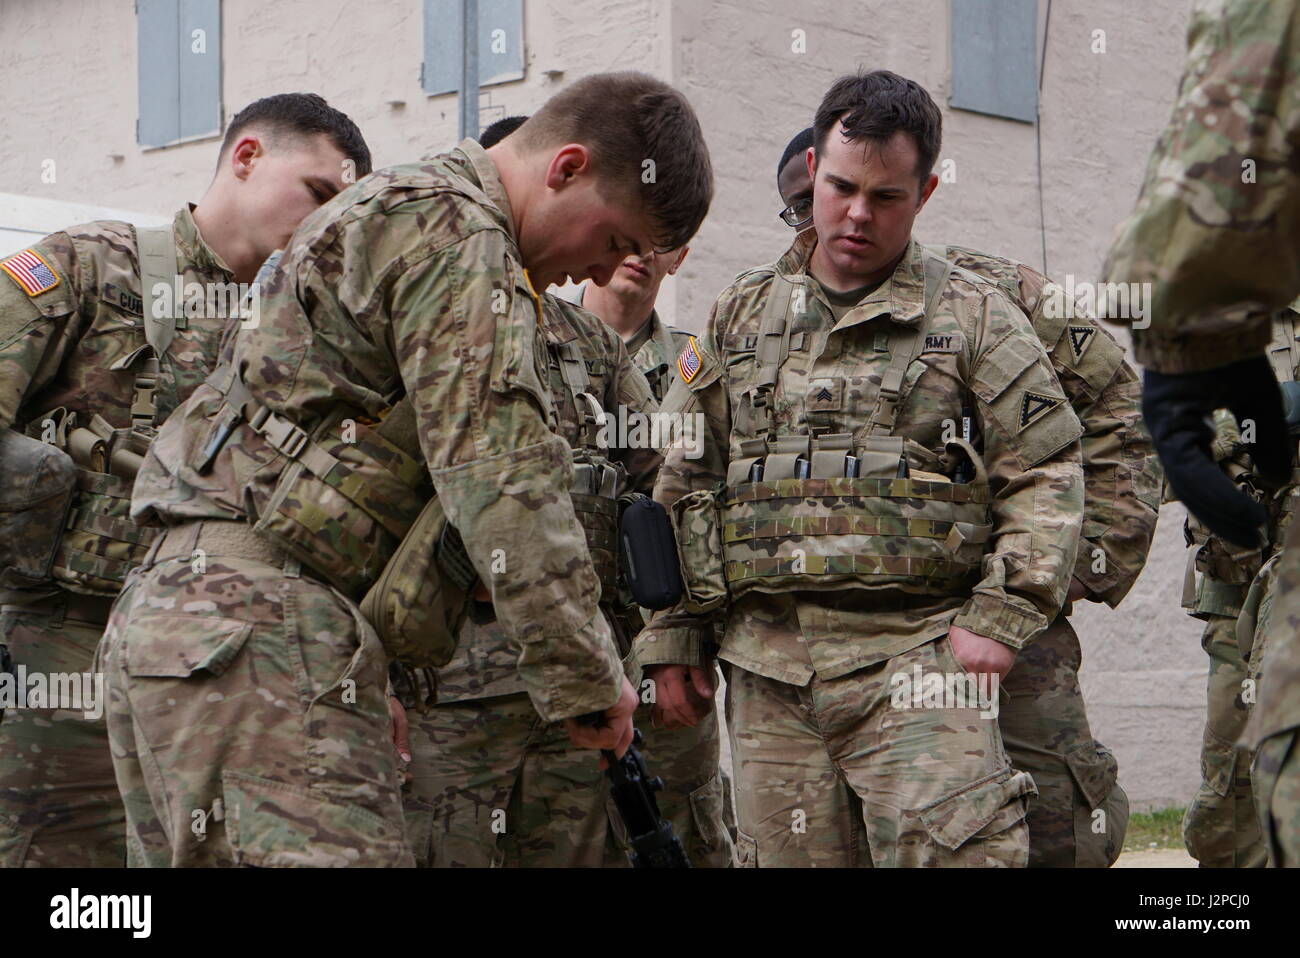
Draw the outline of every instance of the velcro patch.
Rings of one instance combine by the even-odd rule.
[[[1024,429],[1061,404],[1064,400],[1054,397],[1046,396],[1026,390],[1022,399],[1019,421],[1020,429]]]
[[[818,378],[811,381],[808,388],[806,406],[809,411],[838,411],[842,409],[843,400],[844,378]]]
[[[30,296],[36,296],[58,286],[61,280],[51,265],[32,247],[0,261],[0,268],[9,275]]]
[[[1075,363],[1080,362],[1094,339],[1097,332],[1096,326],[1068,326],[1068,335]]]
[[[701,370],[702,362],[696,347],[696,338],[692,336],[678,358],[678,367],[681,378],[685,383],[689,384]]]
[[[921,353],[961,353],[964,348],[964,337],[956,333],[949,334],[926,334]]]

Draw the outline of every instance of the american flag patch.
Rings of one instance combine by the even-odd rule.
[[[0,268],[11,276],[29,296],[35,296],[56,287],[60,282],[59,277],[43,257],[31,247],[0,262]]]
[[[689,384],[698,373],[701,367],[701,359],[697,350],[695,337],[691,337],[678,358],[678,365],[680,374],[683,381]]]

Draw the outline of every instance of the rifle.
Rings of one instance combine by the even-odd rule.
[[[680,840],[675,834],[671,822],[661,817],[655,796],[665,785],[661,777],[651,778],[640,748],[644,743],[640,731],[634,729],[633,742],[620,760],[612,750],[602,750],[611,784],[611,795],[625,826],[631,846],[628,856],[633,868],[687,868],[692,867]],[[599,724],[602,713],[593,713],[578,720],[584,724],[595,726]]]

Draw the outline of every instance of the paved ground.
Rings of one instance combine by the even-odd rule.
[[[1124,852],[1113,867],[1118,868],[1196,868],[1198,863],[1183,849],[1153,849],[1144,851]]]

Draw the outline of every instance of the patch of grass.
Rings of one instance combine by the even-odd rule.
[[[1146,851],[1154,849],[1183,849],[1182,824],[1185,808],[1171,808],[1145,813],[1133,813],[1130,818],[1124,845],[1124,851]]]

